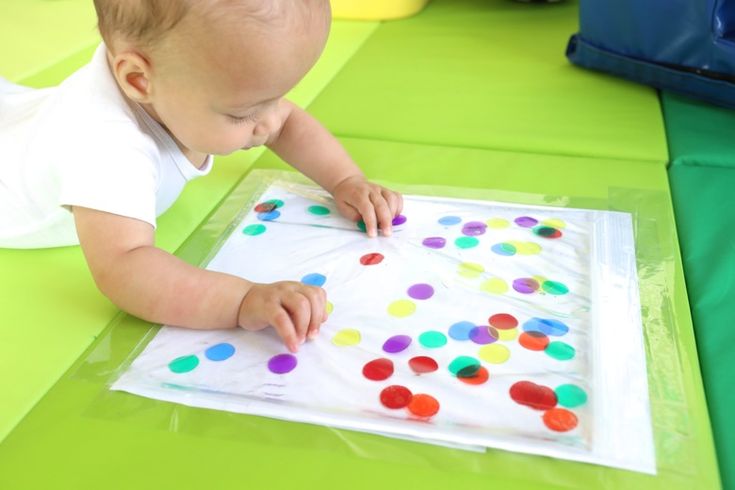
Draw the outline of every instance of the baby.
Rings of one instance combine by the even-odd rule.
[[[0,80],[0,146],[4,154],[0,169],[0,247],[29,248],[80,244],[97,286],[120,308],[149,321],[200,329],[235,328],[258,330],[272,325],[291,351],[317,334],[326,317],[326,297],[323,289],[289,281],[261,284],[195,267],[154,246],[155,218],[170,206],[189,180],[209,173],[213,156],[264,145],[332,194],[339,212],[351,220],[364,219],[368,236],[391,233],[391,219],[402,210],[401,195],[368,181],[339,143],[315,119],[283,97],[315,64],[326,42],[331,19],[328,0],[94,0],[103,41],[90,63],[53,89],[30,90]]]

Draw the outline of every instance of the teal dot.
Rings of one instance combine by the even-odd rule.
[[[452,374],[458,377],[473,377],[481,367],[479,360],[469,356],[458,356],[449,364],[448,369]]]
[[[168,366],[171,371],[175,373],[185,373],[191,371],[197,367],[199,363],[198,357],[194,355],[188,355],[177,358],[170,362]]]
[[[312,214],[322,216],[330,214],[330,209],[324,206],[318,205],[313,205],[307,208],[308,212]]]
[[[574,348],[570,345],[560,341],[555,341],[548,344],[545,350],[546,354],[555,359],[563,361],[568,360],[574,358],[576,352]]]
[[[265,232],[267,230],[266,229],[265,225],[259,224],[253,224],[247,226],[243,229],[243,233],[246,235],[254,236],[259,235]]]
[[[515,255],[517,251],[515,246],[509,243],[500,243],[493,245],[492,250],[494,253],[504,256],[511,256]]]
[[[366,232],[366,225],[364,221],[363,220],[359,220],[356,224],[358,228],[359,229],[363,232]]]
[[[559,282],[553,281],[544,281],[542,285],[543,290],[548,293],[554,295],[561,295],[566,294],[570,291],[567,286]]]
[[[278,199],[270,199],[264,202],[274,205],[274,208],[279,208],[283,206],[284,204],[284,202],[282,200]]]
[[[465,249],[471,248],[476,246],[479,244],[479,240],[477,238],[469,236],[463,236],[455,239],[455,244],[458,248]]]
[[[436,331],[426,331],[421,334],[418,339],[421,345],[427,348],[436,348],[444,346],[447,342],[447,338],[443,333]]]
[[[558,403],[563,406],[569,408],[574,408],[586,403],[587,399],[587,394],[583,389],[573,384],[564,384],[556,387],[555,392],[557,396]]]

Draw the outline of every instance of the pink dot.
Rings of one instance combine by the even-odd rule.
[[[408,290],[407,293],[411,298],[419,300],[424,300],[429,298],[433,296],[434,290],[432,286],[428,284],[420,283],[412,285]]]
[[[539,289],[539,282],[532,278],[520,278],[513,281],[513,289],[520,293],[525,294],[531,294],[535,292]]]
[[[443,248],[446,244],[445,238],[441,237],[427,237],[422,241],[422,245],[428,248],[439,249]]]

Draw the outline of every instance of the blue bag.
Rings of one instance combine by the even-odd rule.
[[[572,36],[567,47],[567,58],[576,65],[606,72],[661,89],[670,90],[735,109],[735,0],[580,0],[580,31]]]

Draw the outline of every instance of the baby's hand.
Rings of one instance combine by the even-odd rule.
[[[368,181],[363,176],[354,176],[341,181],[334,189],[332,193],[338,209],[342,215],[354,221],[358,221],[362,217],[368,236],[376,237],[379,228],[385,236],[391,235],[393,218],[400,213],[403,207],[403,200],[400,194]]]
[[[326,292],[321,288],[302,284],[298,282],[283,281],[270,284],[254,284],[246,294],[240,306],[238,318],[238,325],[246,330],[255,331],[263,329],[270,325],[274,328],[291,352],[297,352],[298,346],[308,339],[315,338],[322,323],[327,319],[326,308]]]

